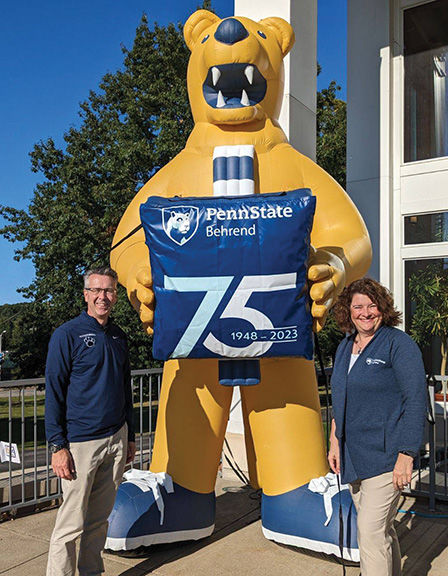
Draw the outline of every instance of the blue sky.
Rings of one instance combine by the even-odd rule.
[[[18,0],[2,4],[0,24],[0,63],[2,86],[0,105],[0,204],[22,209],[27,207],[40,176],[31,173],[29,154],[36,142],[52,137],[58,146],[63,146],[63,133],[78,122],[79,103],[87,98],[90,89],[96,89],[103,75],[108,72],[115,72],[122,64],[121,44],[131,48],[136,28],[144,11],[147,15],[150,23],[184,22],[197,7],[201,0],[164,0],[160,2],[145,0]],[[341,97],[345,98],[346,72],[346,0],[318,0],[318,60],[324,69],[318,80],[319,88],[326,86],[334,78],[342,87]],[[30,261],[14,262],[14,245],[0,237],[0,259],[1,263],[0,304],[18,302],[24,299],[15,290],[21,286],[26,286],[33,280],[33,267]],[[220,17],[233,15],[233,0],[213,0],[213,7]]]

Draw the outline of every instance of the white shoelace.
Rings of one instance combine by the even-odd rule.
[[[326,526],[328,525],[331,519],[333,511],[332,500],[333,496],[338,493],[338,486],[337,475],[330,472],[325,476],[319,477],[311,480],[308,485],[308,489],[311,491],[322,495],[324,500],[324,506],[326,514],[326,520],[324,524]],[[343,490],[348,489],[348,484],[341,485],[339,489]]]
[[[160,486],[164,487],[167,493],[173,493],[174,491],[173,481],[170,475],[164,472],[160,473],[155,473],[148,471],[143,471],[135,469],[132,469],[124,474],[125,481],[130,482],[136,485],[144,492],[151,490],[160,513],[160,525],[163,525],[164,519],[164,501],[160,490]]]

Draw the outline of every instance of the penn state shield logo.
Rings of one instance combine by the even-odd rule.
[[[199,221],[199,208],[192,206],[184,206],[180,205],[162,209],[162,222],[164,231],[171,240],[180,246],[182,246],[190,240],[195,234],[197,230]]]

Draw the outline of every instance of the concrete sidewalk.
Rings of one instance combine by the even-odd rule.
[[[159,545],[139,556],[124,557],[105,553],[106,576],[140,576],[148,574],[168,576],[299,576],[342,576],[342,566],[335,561],[327,557],[278,545],[265,539],[261,533],[260,502],[256,492],[230,480],[219,479],[217,485],[217,513],[215,533],[210,537],[196,543]],[[0,574],[10,576],[44,576],[47,558],[48,545],[56,513],[54,509],[7,521],[0,524]],[[398,515],[399,524],[398,528],[403,554],[404,576],[446,576],[448,572],[448,520],[421,517],[410,513]],[[401,508],[428,514],[425,504],[418,505],[409,497]],[[359,567],[348,567],[346,576],[359,576]],[[437,514],[448,514],[448,507],[438,506]]]

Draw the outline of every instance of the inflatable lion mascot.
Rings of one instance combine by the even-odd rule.
[[[117,229],[113,244],[121,243],[111,253],[111,263],[148,333],[152,333],[155,303],[148,253],[143,230],[129,235],[140,223],[139,207],[151,196],[190,197],[214,196],[214,156],[221,147],[249,147],[253,152],[253,193],[260,194],[309,188],[316,199],[316,208],[311,235],[311,249],[308,270],[308,286],[315,332],[323,326],[327,313],[346,284],[364,275],[370,265],[371,248],[367,230],[356,208],[344,191],[325,171],[290,145],[277,120],[282,102],[284,79],[283,60],[294,44],[293,28],[281,18],[273,17],[256,22],[244,17],[220,18],[207,10],[199,10],[190,16],[184,27],[185,40],[191,52],[187,77],[189,97],[195,125],[184,149],[143,186],[128,207]],[[173,359],[165,363],[150,476],[122,484],[111,516],[107,547],[117,550],[160,543],[202,538],[213,532],[215,505],[214,489],[232,398],[232,388],[218,384],[218,360],[208,359]],[[276,541],[299,546],[308,541],[314,549],[320,550],[318,542],[327,539],[331,550],[337,553],[338,544],[319,532],[326,520],[322,497],[306,489],[311,479],[324,476],[328,468],[314,363],[299,357],[285,358],[261,358],[261,382],[255,386],[240,387],[251,486],[262,490],[262,525],[265,536]],[[185,214],[177,221],[173,212],[169,233],[187,231],[189,215]],[[337,524],[336,513],[330,522]]]

